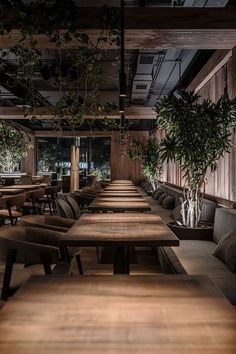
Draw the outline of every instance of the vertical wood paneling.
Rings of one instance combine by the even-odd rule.
[[[141,165],[140,161],[136,160],[137,161],[131,161],[128,157],[127,152],[129,149],[130,143],[133,138],[140,141],[145,141],[148,137],[148,132],[143,131],[141,132],[129,132],[127,136],[124,151],[121,155],[120,132],[113,132],[111,139],[111,179],[132,179],[135,183],[140,181],[143,177]]]
[[[232,135],[232,148],[230,154],[226,153],[223,158],[219,159],[217,170],[213,173],[209,170],[207,174],[206,193],[226,199],[236,201],[236,137],[234,132]],[[197,92],[201,96],[200,101],[204,99],[209,99],[215,102],[223,95],[227,83],[227,90],[230,98],[236,97],[236,46],[233,50],[233,55],[225,65]],[[183,186],[184,182],[181,175],[181,172],[177,164],[169,163],[168,166],[164,165],[163,180],[179,186]]]
[[[28,151],[28,154],[26,158],[21,161],[21,172],[26,172],[32,175],[36,175],[36,140],[34,136],[30,136],[31,141],[30,142],[30,144],[34,147]],[[29,142],[28,137],[27,137],[24,139],[26,144],[28,144]]]

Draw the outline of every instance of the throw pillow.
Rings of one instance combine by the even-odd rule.
[[[165,197],[167,197],[167,194],[166,193],[162,193],[157,200],[157,204],[160,204],[161,206],[163,199],[164,201]]]
[[[182,220],[181,207],[181,205],[177,205],[172,211],[170,215],[170,217],[174,219],[175,220]]]
[[[171,196],[167,196],[162,202],[162,206],[166,209],[173,209],[175,205],[175,198]]]
[[[164,191],[162,189],[158,188],[153,194],[153,196],[152,196],[154,200],[157,200],[160,196],[160,195],[164,193]]]
[[[225,263],[232,272],[236,272],[236,229],[234,229],[225,234],[221,239],[218,244],[213,254],[215,256]]]

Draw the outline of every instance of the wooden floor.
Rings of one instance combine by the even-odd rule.
[[[136,260],[135,258],[136,263],[131,264],[131,275],[158,274],[162,273],[162,270],[160,266],[152,249],[150,248],[136,248],[135,250]],[[99,264],[97,260],[96,249],[94,248],[83,248],[81,256],[83,266],[85,275],[112,275],[112,264]],[[31,274],[43,274],[43,268],[39,265],[31,267],[25,268],[21,265],[17,264],[14,269],[13,283],[16,287],[30,277]],[[0,290],[1,290],[4,268],[4,262],[0,261]],[[149,202],[152,207],[152,211],[155,211],[155,205],[151,197],[147,197],[145,193],[144,195],[145,199]],[[77,262],[73,262],[72,269],[74,274],[78,274],[76,263]],[[9,225],[5,225],[1,228],[12,227]]]

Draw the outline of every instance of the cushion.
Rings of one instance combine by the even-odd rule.
[[[174,219],[175,220],[182,220],[181,207],[181,205],[177,205],[172,211],[170,215],[170,217]]]
[[[236,227],[236,209],[224,208],[220,208],[216,209],[215,216],[214,226],[213,237],[213,242],[218,243],[223,236],[230,231],[234,230]]]
[[[157,200],[160,196],[160,195],[164,193],[164,191],[162,189],[158,188],[153,194],[152,198],[155,200]]]
[[[230,231],[223,236],[219,242],[213,254],[213,255],[217,257],[227,265],[232,272],[236,272],[236,229],[235,229],[231,231]]]
[[[167,196],[167,198],[166,196],[162,202],[162,206],[166,209],[173,209],[175,205],[175,198],[171,196]]]
[[[157,201],[158,202],[156,203],[161,205],[163,200],[167,197],[167,194],[166,193],[162,193],[159,197]]]

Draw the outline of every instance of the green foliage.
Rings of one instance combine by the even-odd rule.
[[[203,100],[202,104],[199,101],[199,96],[191,92],[182,91],[179,98],[172,96],[163,99],[156,105],[155,110],[157,114],[157,123],[160,128],[167,129],[167,136],[162,142],[162,155],[163,159],[179,161],[186,183],[188,189],[187,198],[197,202],[201,208],[201,201],[200,192],[205,193],[205,184],[206,174],[208,167],[213,172],[217,166],[217,162],[225,153],[230,151],[232,130],[236,125],[236,99],[230,100],[228,95],[223,95],[216,104],[209,100]]]
[[[130,150],[128,151],[128,155],[131,160],[140,160],[142,165],[143,173],[150,183],[156,182],[161,175],[162,170],[161,147],[159,141],[154,137],[150,137],[147,141],[141,142],[137,140],[133,140],[130,145]]]
[[[18,169],[20,161],[27,156],[28,152],[32,147],[32,145],[28,143],[24,143],[23,139],[23,135],[15,128],[6,122],[0,121],[0,170],[3,174],[4,172],[9,173],[13,172]]]
[[[38,169],[39,171],[48,172],[54,171],[54,166],[55,168],[58,158],[57,154],[58,156],[57,145],[54,143],[47,142],[43,143],[39,143],[38,146]]]
[[[55,113],[56,117],[53,123],[54,128],[61,129],[65,124],[73,130],[82,124],[86,115],[107,115],[107,104],[103,105],[98,104],[98,93],[102,80],[100,61],[103,44],[108,44],[119,43],[120,39],[119,22],[119,11],[112,7],[103,6],[101,17],[101,30],[96,43],[92,42],[89,37],[83,30],[80,25],[80,15],[73,0],[53,0],[49,2],[45,0],[39,0],[33,1],[27,4],[19,0],[4,0],[0,8],[2,11],[6,11],[5,7],[13,9],[17,6],[14,21],[2,22],[2,32],[9,32],[15,28],[19,28],[21,32],[21,37],[17,45],[9,51],[14,53],[18,62],[16,73],[14,77],[16,84],[19,83],[25,87],[28,94],[26,98],[26,107],[25,114],[33,113],[38,104],[37,99],[37,90],[34,85],[33,80],[33,75],[40,67],[40,52],[36,49],[37,43],[36,35],[42,34],[46,35],[51,42],[55,43],[57,50],[57,69],[56,78],[60,93],[60,97],[56,105]],[[76,73],[77,79],[72,80],[63,74],[62,59],[62,44],[73,42],[78,42],[78,50],[63,50],[66,54],[66,59],[71,62],[72,67]],[[26,37],[30,39],[31,48],[25,48],[23,44]],[[85,92],[82,103],[79,93],[80,88]],[[3,52],[1,56],[2,60],[7,53]]]

